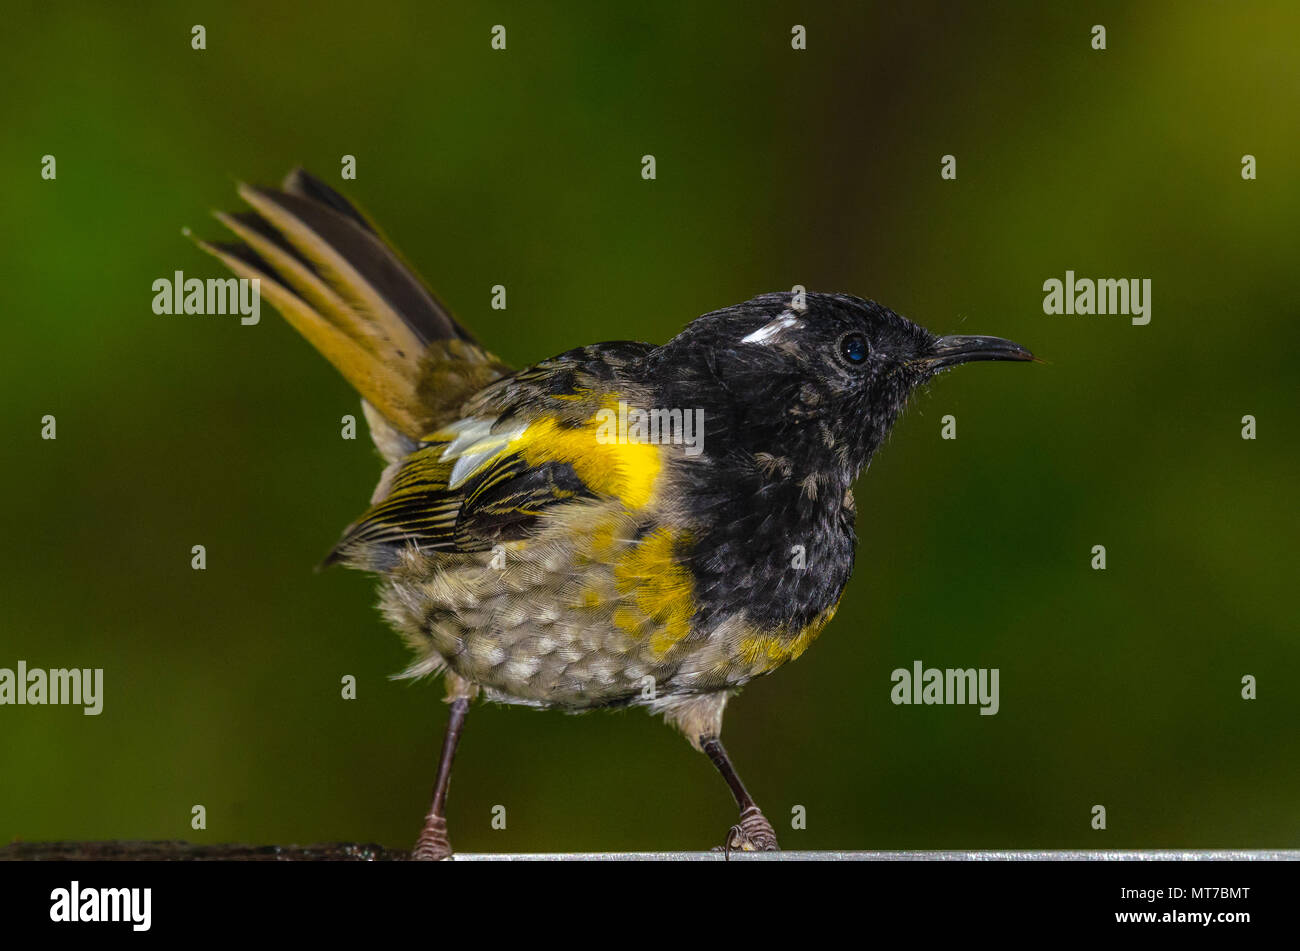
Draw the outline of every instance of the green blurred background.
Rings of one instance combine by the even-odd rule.
[[[355,394],[268,306],[255,328],[228,318],[154,316],[153,280],[222,273],[181,236],[182,225],[220,238],[210,208],[236,209],[235,180],[273,183],[299,162],[361,202],[476,334],[516,366],[598,339],[665,340],[696,314],[794,284],[873,297],[939,332],[989,332],[1025,342],[1049,364],[962,368],[919,397],[859,487],[859,567],[837,617],[810,653],[731,702],[724,739],[787,848],[1300,846],[1300,652],[1292,597],[1296,564],[1298,123],[1300,10],[1293,4],[1038,5],[685,3],[615,11],[610,4],[307,3],[291,5],[11,6],[4,101],[5,297],[1,666],[104,667],[105,708],[98,718],[68,707],[0,707],[0,841],[126,837],[284,843],[347,840],[409,846],[423,817],[445,716],[440,685],[388,681],[408,657],[376,613],[367,576],[312,568],[366,503],[380,468],[368,439],[340,440],[340,416],[359,412]],[[720,842],[735,810],[707,759],[641,711],[575,717],[482,705],[471,712],[449,799],[453,843],[462,851],[704,848]],[[1001,712],[890,704],[891,669],[925,664],[1001,669]],[[1041,284],[1065,273],[1152,279],[1152,319],[1044,316]],[[341,155],[357,156],[358,180],[339,183]],[[509,310],[489,309],[494,283],[508,286]],[[957,156],[958,180],[940,180],[940,156]],[[793,23],[807,26],[808,50],[790,50]],[[1092,545],[1107,546],[1108,570],[1089,569]],[[1258,181],[1241,180],[1244,153],[1258,156]],[[58,441],[40,439],[42,415],[57,416]],[[1244,413],[1258,417],[1258,440],[1239,438]],[[1259,699],[1240,699],[1242,675],[1258,677]],[[190,570],[193,544],[207,546],[208,570]],[[1108,807],[1108,830],[1090,829],[1092,805]],[[40,179],[41,155],[56,155],[58,179]],[[496,23],[508,27],[506,52],[488,48]],[[807,807],[807,831],[789,829],[792,806]],[[957,441],[938,438],[947,413],[958,417]],[[357,676],[358,699],[339,698],[343,675]],[[207,830],[189,828],[194,803],[207,807]],[[640,178],[644,153],[656,155],[658,180]],[[207,50],[190,49],[194,23],[207,27]],[[1105,24],[1109,48],[1093,51],[1090,29]],[[495,804],[507,806],[507,830],[489,826]]]

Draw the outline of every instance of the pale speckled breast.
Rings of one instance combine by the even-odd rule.
[[[632,514],[616,503],[574,503],[548,519],[546,531],[537,538],[474,554],[408,554],[384,581],[382,608],[419,656],[409,673],[416,676],[445,666],[505,702],[570,708],[647,703],[667,697],[732,688],[797,656],[816,633],[753,632],[739,616],[720,620],[707,631],[694,627],[695,604],[690,575],[673,557],[679,546],[692,544],[689,529],[663,524],[647,511]]]

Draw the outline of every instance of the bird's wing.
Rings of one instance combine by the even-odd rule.
[[[472,552],[491,550],[495,545],[528,537],[551,507],[581,500],[605,499],[634,512],[651,502],[664,463],[659,445],[619,440],[616,427],[620,392],[596,379],[609,368],[609,350],[605,350],[593,373],[591,361],[576,361],[570,353],[530,368],[491,387],[477,403],[492,410],[465,417],[427,436],[397,470],[384,496],[347,530],[329,559],[365,567],[389,562],[398,549],[411,545],[427,551]],[[617,344],[616,360],[625,360],[649,345]]]

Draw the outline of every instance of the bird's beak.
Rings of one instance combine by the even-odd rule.
[[[932,371],[972,361],[1034,361],[1033,354],[1020,345],[1006,339],[989,336],[950,335],[938,339],[930,355],[922,358],[922,362]]]

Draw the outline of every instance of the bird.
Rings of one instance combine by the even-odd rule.
[[[765,294],[698,316],[663,345],[621,340],[576,347],[518,370],[498,359],[458,322],[366,214],[326,183],[295,167],[279,188],[237,185],[250,211],[214,214],[236,240],[196,242],[241,278],[257,280],[263,297],[355,388],[384,467],[370,501],[325,560],[376,575],[382,613],[414,653],[404,677],[443,676],[449,712],[429,809],[410,857],[423,861],[453,857],[445,812],[452,766],[472,700],[570,712],[639,706],[659,715],[709,758],[730,789],[739,815],[718,847],[725,852],[778,850],[777,835],[731,762],[720,736],[725,707],[741,688],[802,655],[831,621],[853,571],[857,538],[853,487],[917,388],[957,365],[978,361],[1034,361],[1031,351],[1000,336],[937,335],[868,298],[801,290]]]

